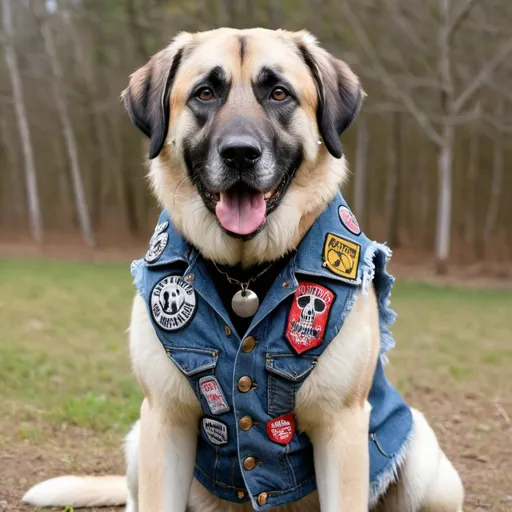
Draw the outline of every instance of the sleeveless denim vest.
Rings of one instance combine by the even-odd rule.
[[[306,234],[296,252],[274,282],[254,316],[247,332],[241,338],[236,332],[207,271],[201,255],[177,233],[165,211],[161,215],[145,257],[132,263],[131,271],[138,291],[147,304],[148,313],[162,346],[162,357],[169,357],[187,379],[201,404],[204,415],[200,420],[195,468],[195,477],[212,493],[222,499],[237,503],[251,501],[255,510],[264,510],[299,500],[316,489],[312,445],[307,435],[295,428],[293,413],[297,394],[302,384],[315,369],[318,359],[342,327],[357,297],[373,282],[377,294],[380,318],[381,352],[369,397],[372,406],[368,444],[370,456],[370,507],[374,504],[392,482],[406,453],[413,426],[411,411],[386,378],[384,372],[385,352],[395,345],[388,329],[396,315],[387,307],[393,279],[384,269],[391,253],[387,247],[370,241],[362,232],[340,193],[335,198]]]

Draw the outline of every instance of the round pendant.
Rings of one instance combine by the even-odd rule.
[[[244,318],[248,318],[253,316],[257,311],[259,307],[259,299],[255,292],[249,289],[239,291],[233,296],[231,304],[232,309],[237,316]]]

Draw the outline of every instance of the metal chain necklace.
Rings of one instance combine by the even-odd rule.
[[[227,273],[223,271],[213,262],[214,265],[217,271],[225,276],[228,282],[231,284],[240,286],[242,289],[235,293],[231,301],[231,308],[236,315],[243,318],[248,318],[254,316],[258,309],[260,304],[259,296],[254,291],[249,288],[251,282],[255,281],[271,268],[273,264],[271,264],[258,274],[252,277],[245,282],[242,282],[231,277]]]

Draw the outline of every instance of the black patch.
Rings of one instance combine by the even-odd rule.
[[[295,110],[300,104],[297,93],[291,84],[281,73],[281,68],[278,66],[272,68],[268,67],[263,67],[252,85],[254,93],[258,101],[272,119],[276,119],[283,129],[288,129]],[[288,93],[288,97],[284,100],[279,102],[271,99],[270,96],[273,89],[279,86],[283,87]]]
[[[219,109],[226,103],[230,88],[230,84],[227,79],[224,71],[220,66],[216,66],[203,78],[198,81],[193,88],[187,104],[194,114],[198,124],[201,128],[211,119],[212,119]],[[196,97],[200,89],[205,87],[211,88],[215,96],[213,100],[205,102]]]

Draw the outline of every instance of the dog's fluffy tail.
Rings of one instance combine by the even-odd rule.
[[[122,476],[101,476],[97,477],[83,476],[63,476],[44,481],[31,488],[23,497],[21,501],[40,507],[58,506],[87,507],[116,506],[126,504],[128,492],[126,478]]]

